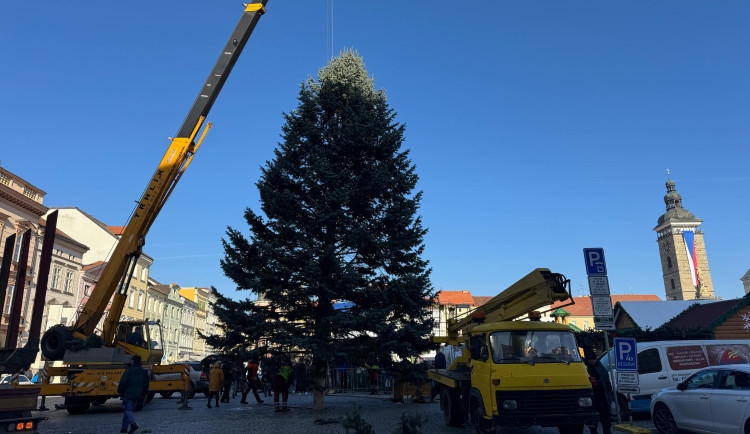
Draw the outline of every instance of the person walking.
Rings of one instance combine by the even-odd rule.
[[[245,404],[249,404],[246,400],[248,394],[251,390],[258,404],[260,404],[264,402],[260,397],[257,391],[258,383],[259,383],[258,376],[258,365],[257,360],[253,360],[250,362],[248,362],[244,372],[243,378],[246,379],[247,383],[249,387],[244,390],[240,403]]]
[[[593,350],[585,351],[585,357],[586,365],[594,394],[594,408],[599,414],[599,420],[602,426],[603,434],[611,434],[611,420],[610,407],[613,400],[612,389],[608,374],[602,365],[598,363]],[[588,426],[591,434],[597,434],[598,424],[593,424]]]
[[[224,383],[224,373],[222,369],[222,362],[216,362],[210,372],[209,377],[209,389],[208,402],[207,407],[212,409],[211,402],[212,397],[215,397],[215,406],[219,407],[219,397],[222,387]]]
[[[446,357],[441,348],[439,348],[434,359],[434,370],[442,369],[446,369],[447,364],[446,361]],[[440,394],[440,383],[433,380],[431,382],[431,402],[434,401],[435,397]]]
[[[280,365],[281,365],[273,379],[274,409],[275,412],[284,411],[289,411],[287,404],[289,391],[289,385],[292,378],[292,373],[293,371],[288,360],[284,360]],[[281,394],[281,406],[279,406],[279,400]]]
[[[230,391],[234,378],[234,371],[228,362],[221,367],[224,375],[224,380],[222,385],[221,402],[226,403],[230,403]]]
[[[132,359],[131,364],[122,375],[117,389],[122,401],[122,407],[124,412],[120,433],[134,433],[139,427],[136,422],[134,416],[134,410],[138,401],[145,398],[149,387],[149,376],[146,370],[141,367],[141,356],[135,355]]]

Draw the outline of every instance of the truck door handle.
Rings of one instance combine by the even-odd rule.
[[[663,380],[663,379],[667,379],[667,376],[659,376],[658,379]]]
[[[748,400],[746,399],[737,399],[737,402],[748,402]]]
[[[705,400],[709,399],[709,396],[704,395],[699,397],[701,398],[699,399],[703,399]]]

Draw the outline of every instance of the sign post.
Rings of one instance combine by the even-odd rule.
[[[632,338],[615,338],[614,340],[617,375],[617,391],[627,394],[628,400],[628,408],[629,420],[632,425],[632,411],[630,411],[630,393],[639,393],[638,380],[637,349],[636,339]]]
[[[609,338],[607,330],[615,330],[614,318],[613,314],[605,260],[604,255],[603,248],[584,248],[583,250],[590,291],[590,296],[594,318],[595,328],[601,330],[604,334],[606,353],[608,357],[610,381],[613,389],[614,401],[618,423],[622,422],[621,421],[613,368],[610,355]]]

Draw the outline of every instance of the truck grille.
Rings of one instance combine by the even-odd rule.
[[[589,397],[593,399],[593,394],[591,389],[569,389],[567,390],[543,390],[521,391],[496,391],[497,406],[500,414],[506,413],[521,414],[559,414],[583,411],[592,411],[592,407],[581,408],[578,403],[580,397]],[[517,410],[505,410],[503,407],[503,400],[515,400],[517,403]]]

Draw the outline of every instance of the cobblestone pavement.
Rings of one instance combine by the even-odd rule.
[[[402,414],[419,414],[428,419],[422,431],[429,434],[440,433],[471,433],[475,430],[470,426],[456,428],[445,426],[438,402],[430,403],[394,403],[385,396],[377,397],[343,394],[325,396],[325,411],[312,411],[312,395],[289,395],[290,412],[274,413],[271,397],[265,397],[265,404],[240,404],[237,398],[219,408],[207,409],[205,399],[193,399],[188,403],[194,410],[178,410],[179,404],[177,399],[165,399],[158,396],[142,411],[134,413],[140,428],[139,433],[162,433],[166,434],[209,433],[321,433],[329,434],[344,433],[340,421],[356,407],[360,407],[360,413],[367,422],[373,425],[376,433],[390,433],[394,431]],[[49,398],[46,405],[53,410],[38,413],[50,419],[42,423],[40,432],[48,433],[92,434],[96,433],[119,432],[122,416],[119,400],[110,400],[105,405],[93,407],[84,415],[69,415],[65,409],[55,409],[55,404],[62,404],[62,398]],[[555,428],[533,427],[525,430],[519,429],[506,430],[507,434],[559,434]],[[652,428],[650,421],[645,419],[636,421],[637,425]],[[330,422],[326,424],[315,423],[320,422]]]

